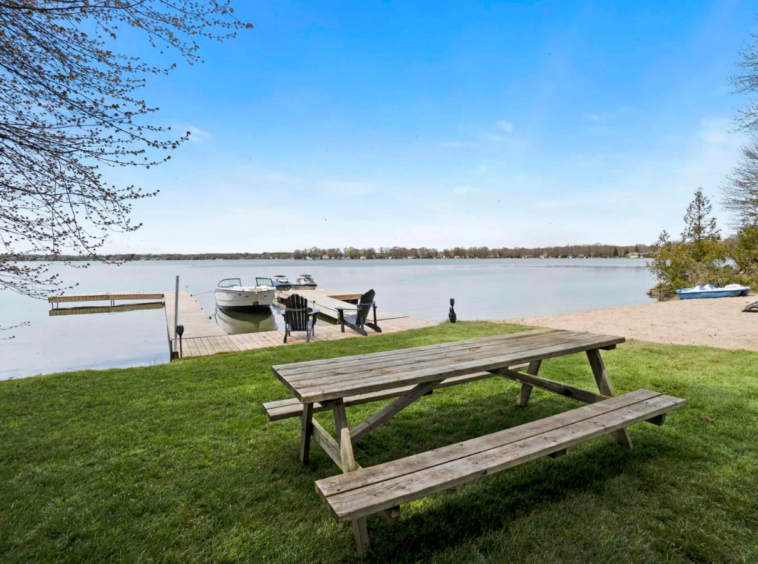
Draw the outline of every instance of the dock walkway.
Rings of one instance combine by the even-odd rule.
[[[316,289],[314,290],[297,290],[281,291],[277,292],[277,299],[283,301],[292,294],[297,294],[308,300],[308,307],[315,309],[319,309],[320,313],[325,316],[336,321],[339,317],[337,307],[350,308],[355,308],[354,304],[349,303],[344,300],[349,300],[358,301],[362,295],[323,289]],[[377,309],[377,319],[380,324],[385,321],[407,318],[407,316],[385,312],[381,309],[381,303]]]
[[[223,352],[238,352],[270,347],[287,346],[306,343],[305,333],[293,332],[285,346],[283,330],[233,335],[228,335],[212,320],[190,293],[182,290],[179,294],[179,324],[185,327],[182,343],[184,357],[205,356]],[[434,326],[436,323],[407,316],[387,314],[378,317],[383,334]],[[351,330],[342,333],[340,327],[323,322],[317,323],[315,334],[310,342],[327,341],[359,337],[358,333]],[[173,338],[173,329],[175,294],[171,292],[165,292],[166,315],[169,343]],[[326,316],[331,317],[326,310],[333,311],[336,319],[336,311],[326,306],[334,307],[338,303],[349,307],[350,304],[331,298],[331,302],[324,302],[325,295],[315,295],[317,306]],[[352,295],[343,293],[331,293],[342,297]],[[378,334],[368,330],[369,335]]]

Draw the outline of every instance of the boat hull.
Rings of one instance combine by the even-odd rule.
[[[751,288],[735,284],[729,285],[723,288],[717,288],[711,285],[697,287],[678,290],[676,291],[680,299],[707,299],[733,297],[747,296]]]
[[[703,299],[718,298],[731,297],[748,296],[748,290],[736,291],[731,291],[723,290],[725,291],[697,292],[680,293],[679,295],[680,299]]]
[[[296,283],[290,285],[290,289],[293,290],[314,290],[317,288],[317,284],[314,283],[310,284],[311,283],[301,284]]]
[[[275,296],[275,288],[258,289],[247,288],[224,288],[222,289],[217,289],[214,294],[217,306],[222,309],[237,310],[249,309],[259,307],[268,307],[273,305]]]

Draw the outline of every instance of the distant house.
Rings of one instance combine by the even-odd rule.
[[[640,253],[636,252],[629,252],[627,256],[628,258],[632,258],[636,259],[641,258],[641,257]]]
[[[362,255],[358,258],[361,260],[366,260],[367,258],[366,256]]]
[[[321,256],[322,260],[330,260],[330,256],[325,254]]]

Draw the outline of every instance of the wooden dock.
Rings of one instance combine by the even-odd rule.
[[[164,299],[164,293],[133,293],[108,292],[106,293],[79,294],[48,296],[48,302],[52,304],[82,302],[109,301],[111,306],[115,305],[115,301],[158,300]]]
[[[317,289],[313,290],[300,290],[278,291],[277,298],[281,303],[288,297],[293,294],[297,294],[308,300],[308,308],[319,309],[320,313],[325,316],[336,321],[339,317],[337,308],[341,307],[346,308],[355,308],[354,304],[349,303],[349,301],[357,302],[360,298],[362,294],[355,294],[323,289]],[[397,319],[407,318],[407,316],[385,312],[381,309],[381,303],[377,309],[377,319],[381,326],[382,322]]]
[[[189,292],[180,290],[178,297],[178,323],[184,327],[182,342],[183,357],[205,356],[223,352],[237,352],[269,347],[284,346],[284,329],[254,333],[229,335],[214,321]],[[105,293],[52,296],[48,298],[49,303],[56,304],[50,311],[50,316],[79,315],[149,309],[165,308],[168,344],[170,351],[174,337],[175,292],[155,293],[130,293],[106,292]],[[317,289],[296,291],[308,300],[310,307],[318,308],[323,316],[334,321],[338,318],[337,307],[353,307],[347,300],[356,302],[362,294]],[[376,315],[383,334],[433,326],[437,323],[402,315],[381,311],[381,305]],[[361,337],[357,332],[348,329],[343,333],[338,325],[333,325],[322,319],[317,325],[312,342]],[[58,303],[75,303],[109,301],[111,306],[90,306],[58,309]],[[305,343],[305,333],[295,332],[290,335],[286,346]],[[277,292],[277,299],[282,301],[293,292]],[[147,301],[142,303],[115,305],[116,301]],[[367,327],[369,336],[378,334]],[[146,302],[158,299],[164,302]]]
[[[206,356],[224,352],[238,352],[270,347],[287,346],[306,343],[305,333],[295,332],[291,334],[286,345],[283,343],[284,331],[280,330],[246,334],[228,335],[208,315],[188,292],[182,290],[179,294],[179,324],[185,328],[182,340],[183,357]],[[406,316],[385,314],[385,317],[378,317],[383,334],[433,326],[437,323]],[[317,324],[312,342],[336,340],[361,337],[358,333],[348,329],[342,334],[340,327],[323,322]],[[173,329],[175,294],[171,292],[165,292],[165,303],[169,342],[173,340]],[[324,312],[326,308],[320,302],[318,306]],[[369,335],[377,335],[370,328]],[[341,296],[354,296],[343,292]],[[343,306],[351,305],[340,301]],[[332,307],[337,304],[328,302]]]

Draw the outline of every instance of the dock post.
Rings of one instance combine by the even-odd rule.
[[[179,277],[177,274],[176,278],[175,291],[175,304],[174,327],[174,336],[171,354],[171,359],[178,358],[177,337],[178,315],[179,293]]]

